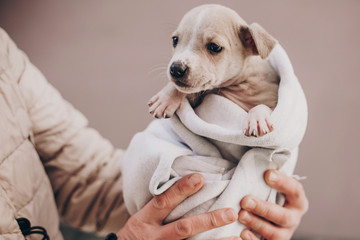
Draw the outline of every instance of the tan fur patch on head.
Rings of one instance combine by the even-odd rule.
[[[258,55],[262,58],[264,59],[268,57],[273,48],[276,44],[277,40],[274,38],[262,28],[259,24],[255,23],[254,23],[249,26],[242,26],[240,30],[239,36],[243,43],[246,49],[247,48],[248,48],[251,54]]]
[[[244,48],[238,36],[238,30],[241,25],[248,25],[235,11],[223,6],[212,4],[210,5],[203,5],[191,10],[184,16],[179,25],[173,34],[178,40],[173,52],[173,56],[169,63],[170,67],[174,61],[181,62],[188,67],[187,73],[180,81],[191,87],[186,87],[175,85],[178,90],[186,93],[197,92],[217,87],[226,81],[239,77],[243,68],[245,59]],[[219,52],[211,51],[209,46],[216,46],[220,48]],[[169,79],[175,82],[180,80],[169,75]]]

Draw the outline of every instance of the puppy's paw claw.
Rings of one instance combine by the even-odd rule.
[[[264,135],[268,133],[268,130],[264,128],[263,127],[262,132]]]
[[[273,130],[273,127],[271,119],[271,114],[272,112],[270,108],[264,105],[259,105],[249,110],[247,116],[244,120],[242,129],[245,136],[251,136],[258,137],[263,136],[269,133]]]
[[[175,112],[179,107],[181,103],[181,99],[176,99],[162,95],[158,96],[156,96],[151,99],[148,103],[149,107],[149,113],[153,115],[153,117],[158,118],[168,118],[172,117]]]
[[[147,103],[147,104],[150,108],[154,103],[158,101],[159,97],[159,96],[156,95],[152,97]]]

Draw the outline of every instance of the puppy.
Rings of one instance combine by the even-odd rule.
[[[248,113],[247,120],[243,122],[242,128],[245,135],[259,137],[271,132],[273,128],[270,116],[277,103],[279,79],[277,75],[265,59],[267,58],[277,41],[259,25],[255,23],[249,26],[236,12],[224,6],[211,4],[197,7],[189,11],[183,18],[178,27],[172,35],[173,54],[168,67],[168,73],[169,83],[149,101],[149,112],[158,118],[172,117],[174,113],[180,106],[186,96],[194,108],[198,105],[206,94],[215,93],[223,96],[231,100],[242,108]]]

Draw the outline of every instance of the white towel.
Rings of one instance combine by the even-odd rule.
[[[276,191],[267,186],[263,178],[264,172],[268,169],[277,169],[289,175],[293,172],[297,159],[298,147],[305,133],[307,121],[307,105],[304,93],[294,73],[293,68],[287,55],[283,48],[278,43],[272,51],[268,60],[280,77],[278,103],[272,114],[274,130],[262,137],[248,137],[243,134],[241,124],[247,113],[237,105],[224,97],[212,94],[206,96],[202,103],[194,110],[186,99],[172,119],[154,120],[144,131],[136,134],[132,140],[122,162],[124,193],[125,203],[131,215],[140,209],[155,195],[161,194],[184,175],[194,172],[201,172],[205,179],[205,185],[199,192],[187,199],[171,212],[165,221],[168,222],[183,217],[206,212],[225,207],[231,207],[238,211],[240,200],[245,196],[249,194],[268,201],[276,202]],[[199,234],[190,239],[213,239],[231,236],[238,236],[245,226],[237,222]]]

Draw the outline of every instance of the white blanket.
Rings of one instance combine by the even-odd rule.
[[[268,201],[276,202],[276,191],[268,187],[263,180],[263,174],[268,169],[277,169],[289,175],[293,172],[297,159],[298,147],[305,132],[307,121],[307,103],[302,89],[294,73],[293,68],[287,55],[283,48],[278,44],[274,48],[267,60],[279,75],[281,80],[279,86],[278,103],[272,114],[274,125],[274,130],[263,137],[248,137],[243,134],[241,124],[247,113],[237,105],[224,97],[212,94],[205,97],[202,103],[194,110],[186,99],[175,116],[170,119],[155,120],[148,126],[146,130],[135,135],[131,142],[122,162],[122,166],[125,203],[131,215],[140,209],[155,195],[161,194],[184,175],[194,172],[201,172],[205,179],[205,185],[199,192],[182,202],[167,218],[167,222],[183,217],[201,213],[225,207],[231,207],[238,211],[240,200],[245,196],[249,194]],[[238,236],[244,227],[238,221],[229,225],[200,234],[190,239],[213,239],[230,236]]]

